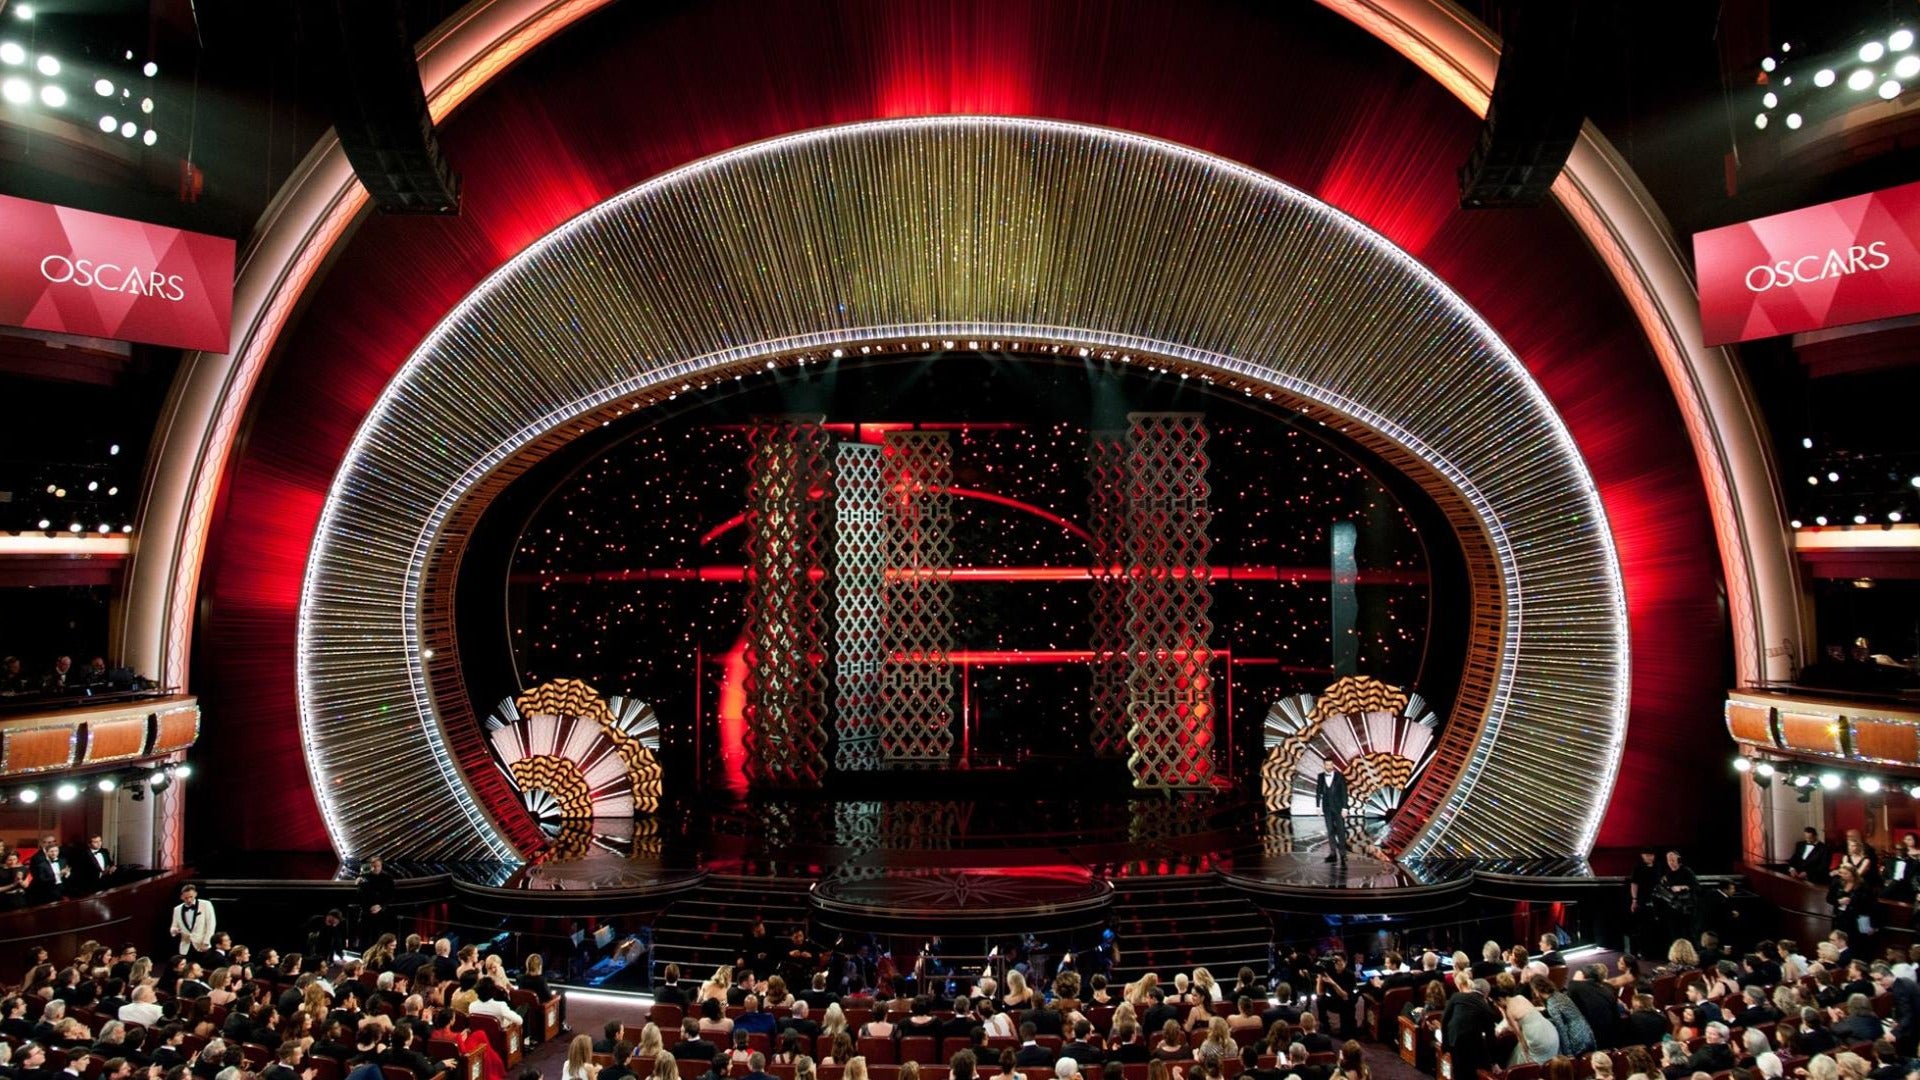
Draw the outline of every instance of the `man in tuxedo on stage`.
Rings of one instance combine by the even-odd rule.
[[[1348,801],[1348,789],[1344,775],[1338,771],[1330,757],[1324,762],[1323,771],[1316,780],[1315,791],[1316,803],[1323,814],[1330,850],[1324,861],[1332,862],[1346,857],[1347,837],[1345,818]]]
[[[173,909],[170,933],[177,941],[179,955],[189,955],[208,949],[215,931],[215,916],[211,902],[198,900],[197,886],[190,883],[180,889],[181,902]]]
[[[27,895],[27,903],[34,904],[54,902],[64,898],[66,885],[72,874],[71,860],[64,857],[57,839],[51,835],[42,838],[40,846],[28,863],[31,880]]]
[[[104,848],[102,835],[89,836],[87,848],[74,863],[72,882],[76,893],[94,893],[111,886],[117,870],[109,852]]]

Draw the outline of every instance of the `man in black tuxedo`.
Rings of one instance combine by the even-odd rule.
[[[1831,849],[1820,838],[1818,830],[1812,826],[1803,829],[1803,837],[1787,864],[1790,875],[1814,884],[1826,884],[1830,881],[1831,859]]]
[[[31,1035],[34,1026],[26,1017],[27,1003],[23,996],[13,995],[0,1002],[0,1033],[18,1041],[26,1041]]]
[[[655,1003],[679,1006],[684,1010],[690,1004],[691,998],[687,991],[679,985],[681,974],[678,963],[668,963],[662,971],[663,981],[655,992]],[[625,1064],[623,1061],[615,1064]]]
[[[1044,1035],[1061,1036],[1065,1035],[1065,1019],[1058,1009],[1054,1008],[1051,1003],[1044,1002],[1039,1006],[1025,1011],[1020,1018],[1023,1022],[1032,1024],[1038,1034]]]
[[[391,908],[396,885],[393,876],[385,870],[382,857],[375,855],[368,859],[356,881],[356,898],[360,911],[360,937],[363,942],[370,944],[386,933],[392,932],[397,924]]]
[[[1051,1068],[1055,1062],[1055,1056],[1051,1050],[1037,1043],[1035,1025],[1030,1021],[1021,1023],[1019,1030],[1022,1043],[1016,1053],[1016,1066],[1023,1068]]]
[[[1591,964],[1573,972],[1565,991],[1588,1024],[1595,1037],[1597,1049],[1606,1050],[1616,1046],[1622,1018],[1619,1001],[1613,988],[1606,984],[1606,970],[1604,965]]]
[[[1164,989],[1157,985],[1149,991],[1152,1004],[1144,1014],[1139,1017],[1140,1025],[1143,1031],[1156,1034],[1162,1030],[1168,1020],[1178,1021],[1183,1019],[1180,1009],[1166,1003]]]
[[[1346,857],[1347,835],[1345,818],[1348,802],[1348,789],[1344,775],[1340,773],[1331,759],[1326,759],[1322,774],[1316,779],[1315,790],[1316,804],[1323,815],[1330,849],[1325,861],[1330,862]]]
[[[670,1049],[671,1056],[678,1060],[712,1061],[717,1048],[716,1044],[704,1041],[701,1037],[698,1019],[686,1016],[682,1024],[682,1036]]]
[[[64,898],[66,885],[72,873],[71,862],[63,857],[58,840],[52,836],[45,836],[29,863],[30,883],[27,894],[27,902],[31,904],[48,903]]]
[[[75,894],[83,895],[97,892],[113,885],[117,868],[109,852],[104,848],[102,835],[94,835],[89,837],[86,849],[73,863],[71,885]]]
[[[839,997],[828,988],[828,974],[824,971],[817,971],[812,974],[810,988],[797,995],[807,1002],[811,1009],[823,1011],[830,1006],[839,1002]]]
[[[1083,1072],[1091,1067],[1098,1068],[1104,1061],[1103,1052],[1091,1043],[1092,1026],[1089,1020],[1083,1018],[1075,1021],[1073,1028],[1073,1039],[1064,1045],[1061,1052],[1062,1057],[1071,1058],[1081,1065]]]
[[[1495,1029],[1497,1022],[1494,1008],[1484,992],[1484,980],[1476,985],[1467,973],[1461,972],[1454,975],[1457,992],[1447,1001],[1442,1020],[1442,1045],[1452,1057],[1453,1075],[1457,1077],[1477,1077],[1480,1069],[1494,1066]]]
[[[981,1021],[976,1014],[973,1001],[967,996],[956,996],[952,1003],[953,1016],[940,1024],[940,1036],[942,1040],[953,1038],[970,1039],[973,1028],[981,1026]]]
[[[1896,977],[1886,963],[1875,963],[1872,967],[1872,976],[1879,989],[1893,998],[1892,1018],[1893,1022],[1892,1037],[1902,1058],[1913,1058],[1920,1043],[1920,987],[1914,980]]]

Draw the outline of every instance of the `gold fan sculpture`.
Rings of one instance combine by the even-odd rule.
[[[629,819],[658,811],[662,790],[662,771],[658,757],[660,736],[658,716],[647,703],[618,696],[605,700],[585,682],[562,678],[536,687],[514,698],[505,698],[484,725],[495,757],[525,805],[551,839],[571,838],[571,846],[580,846],[578,838],[608,831],[593,825],[596,819]]]
[[[1420,696],[1365,676],[1343,676],[1318,696],[1300,693],[1272,704],[1265,721],[1266,755],[1260,771],[1266,807],[1271,812],[1315,814],[1314,781],[1328,759],[1347,777],[1350,816],[1387,818],[1398,808],[1408,787],[1425,768],[1435,748],[1437,719]]]

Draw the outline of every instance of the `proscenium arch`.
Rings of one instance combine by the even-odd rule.
[[[646,182],[565,224],[494,272],[431,333],[386,389],[354,438],[327,498],[301,591],[297,666],[302,734],[326,826],[344,858],[382,849],[441,859],[513,856],[516,845],[480,805],[452,746],[474,725],[442,722],[442,706],[462,701],[446,591],[433,588],[481,508],[473,493],[581,430],[582,422],[750,365],[842,351],[988,339],[995,350],[1068,347],[1166,358],[1241,389],[1263,388],[1337,413],[1434,489],[1469,547],[1483,536],[1490,581],[1476,583],[1475,637],[1452,730],[1460,763],[1444,798],[1405,847],[1410,856],[1536,856],[1589,850],[1610,794],[1627,721],[1628,632],[1619,567],[1598,495],[1565,427],[1522,365],[1478,316],[1419,264],[1364,226],[1276,180],[1224,159],[1130,133],[1059,122],[986,117],[935,117],[845,125],[744,146]],[[393,761],[432,763],[433,781],[395,790]],[[1480,776],[1537,776],[1541,783],[1481,792]]]

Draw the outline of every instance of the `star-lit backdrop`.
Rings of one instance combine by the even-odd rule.
[[[1274,697],[1322,688],[1333,676],[1329,530],[1335,522],[1354,522],[1359,534],[1358,669],[1399,685],[1421,686],[1431,608],[1426,544],[1453,545],[1443,527],[1426,532],[1361,451],[1318,423],[1279,409],[1179,386],[1173,378],[1074,365],[1050,367],[991,357],[986,380],[972,357],[785,375],[779,384],[727,395],[708,406],[623,421],[633,432],[560,478],[536,470],[521,482],[553,488],[521,534],[511,562],[508,629],[521,685],[567,676],[655,703],[665,717],[665,745],[682,770],[695,765],[695,747],[729,737],[722,716],[731,710],[728,655],[740,645],[746,585],[731,573],[745,565],[739,517],[748,484],[745,417],[821,409],[837,438],[872,439],[885,427],[917,422],[952,431],[955,476],[956,650],[984,659],[961,666],[969,731],[964,754],[975,765],[1013,764],[1030,755],[1083,756],[1088,750],[1089,667],[1071,653],[1089,648],[1089,580],[1046,580],[1089,565],[1087,447],[1094,426],[1118,425],[1126,409],[1171,406],[1208,413],[1213,548],[1216,684],[1231,667],[1233,715],[1236,762],[1219,759],[1226,775],[1256,752],[1259,722]],[[463,595],[462,606],[499,596],[497,582]],[[1457,611],[1440,613],[1443,635],[1464,633]],[[497,614],[483,606],[470,617],[476,627],[500,626]],[[1455,673],[1434,673],[1441,706]],[[709,754],[699,764],[716,772],[724,756]]]

